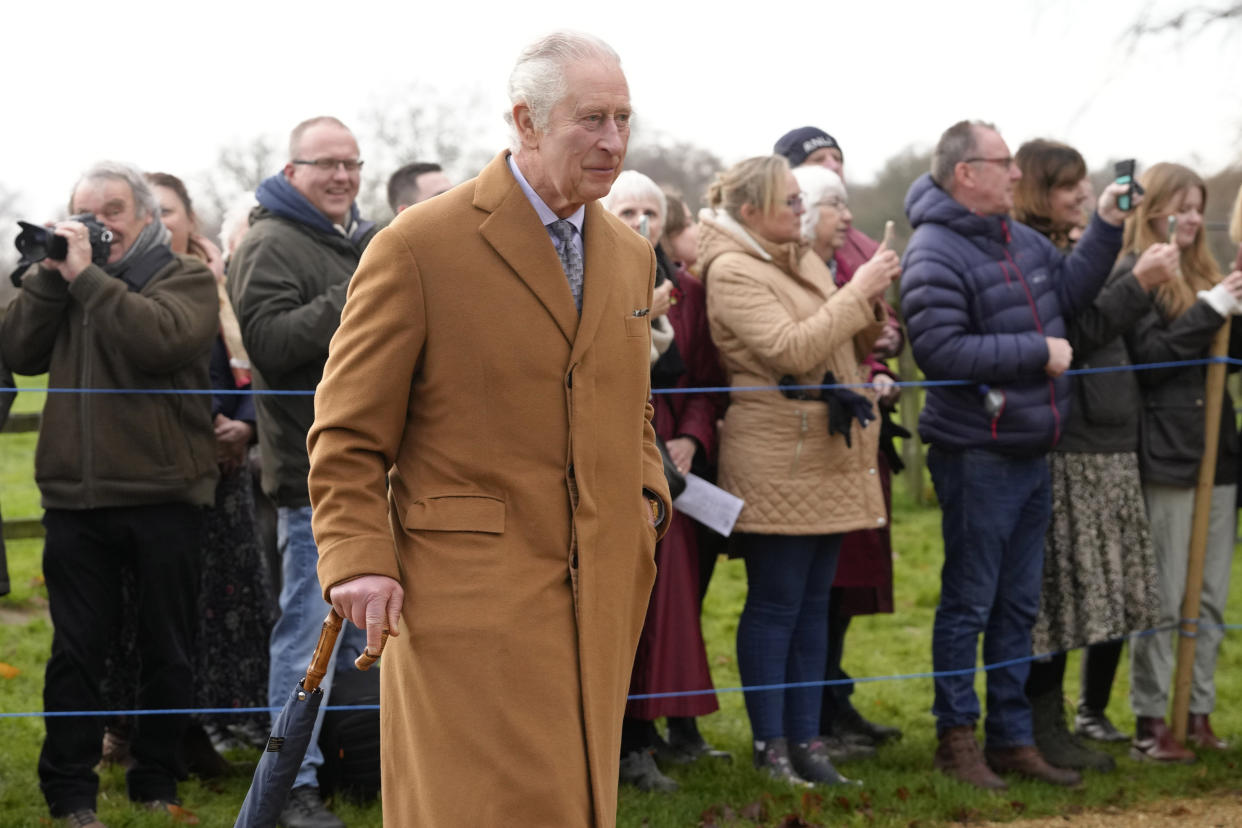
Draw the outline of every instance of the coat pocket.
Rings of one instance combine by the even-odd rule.
[[[504,499],[485,495],[443,495],[421,498],[413,503],[405,512],[403,525],[406,529],[415,530],[454,532],[477,532],[499,534],[504,533],[506,508]]]
[[[626,334],[630,337],[643,337],[648,335],[650,324],[648,316],[637,317],[628,315],[625,319]]]

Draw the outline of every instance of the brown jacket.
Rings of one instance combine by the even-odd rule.
[[[634,313],[650,306],[655,265],[652,248],[594,202],[586,209],[584,303],[580,319],[552,242],[500,154],[475,180],[404,212],[370,244],[353,279],[316,400],[316,418],[309,437],[311,498],[323,589],[363,574],[385,574],[400,580],[406,592],[399,637],[389,642],[382,671],[383,804],[385,823],[403,827],[461,825],[613,826],[615,820],[621,720],[632,662],[654,575],[655,542],[642,489],[652,490],[671,508],[650,421],[647,319]]]
[[[706,287],[709,324],[732,387],[776,385],[781,376],[792,375],[799,385],[816,385],[830,369],[840,384],[866,382],[866,372],[859,366],[884,326],[884,315],[850,284],[838,289],[826,264],[813,252],[802,245],[774,245],[757,239],[726,215],[716,214],[701,221],[699,247]],[[746,500],[735,531],[790,535],[839,533],[885,525],[886,514],[876,467],[879,422],[874,420],[864,429],[853,423],[851,448],[841,434],[829,436],[827,406],[819,400],[793,401],[774,391],[733,392],[720,439],[718,485]],[[873,398],[870,389],[853,390]]]

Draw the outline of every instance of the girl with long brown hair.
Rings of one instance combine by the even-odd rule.
[[[1159,575],[1160,625],[1176,625],[1187,577],[1187,559],[1196,483],[1203,454],[1206,416],[1221,416],[1222,424],[1206,554],[1199,627],[1190,704],[1189,742],[1202,749],[1223,750],[1227,745],[1215,735],[1208,720],[1215,703],[1214,673],[1220,643],[1237,522],[1238,438],[1233,419],[1233,402],[1226,390],[1221,412],[1203,412],[1205,366],[1141,370],[1137,373],[1142,392],[1140,431],[1140,469]],[[1242,310],[1242,272],[1236,270],[1224,278],[1208,251],[1203,219],[1207,191],[1203,180],[1188,167],[1163,162],[1150,168],[1139,178],[1147,197],[1126,222],[1123,253],[1113,277],[1126,273],[1144,249],[1166,240],[1178,247],[1180,276],[1156,288],[1152,310],[1127,335],[1128,352],[1136,364],[1207,358],[1211,342],[1228,316]],[[1173,662],[1171,634],[1163,633],[1137,638],[1131,645],[1131,702],[1137,721],[1131,753],[1134,758],[1165,762],[1192,762],[1194,754],[1175,740],[1165,721]],[[1242,353],[1242,325],[1234,325],[1230,353]]]

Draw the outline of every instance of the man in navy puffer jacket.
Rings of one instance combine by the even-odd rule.
[[[1102,194],[1097,213],[1071,256],[1064,256],[1041,234],[1009,218],[1014,183],[1021,175],[999,133],[990,124],[962,121],[943,133],[933,156],[932,173],[917,179],[906,196],[906,212],[915,230],[903,259],[902,308],[914,355],[927,380],[968,380],[967,384],[928,388],[919,426],[920,438],[930,445],[927,461],[941,506],[945,554],[941,594],[933,634],[933,664],[936,672],[974,669],[979,635],[984,634],[984,660],[988,664],[1030,656],[1030,634],[1039,606],[1044,536],[1050,514],[1050,486],[1045,455],[1056,443],[1069,410],[1070,381],[1062,376],[1073,356],[1066,336],[1066,318],[1089,305],[1108,275],[1121,246],[1124,215],[1115,204],[1122,187],[1113,184]],[[973,731],[980,712],[971,674],[936,679],[934,709],[940,742],[934,764],[949,775],[984,788],[1006,787],[995,772],[1010,772],[1056,784],[1077,785],[1079,774],[1047,765],[1034,746],[1029,705],[1023,690],[1030,667],[1024,663],[989,671],[985,753],[981,753]]]

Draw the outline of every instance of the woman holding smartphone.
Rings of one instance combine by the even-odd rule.
[[[1140,394],[1136,371],[1119,371],[1075,375],[1070,415],[1063,426],[1061,440],[1048,458],[1052,487],[1052,515],[1046,535],[1040,609],[1031,637],[1034,654],[1056,653],[1032,663],[1026,689],[1031,705],[1035,743],[1047,762],[1062,769],[1110,771],[1116,764],[1110,754],[1090,749],[1066,728],[1063,694],[1067,650],[1086,646],[1077,732],[1102,741],[1127,741],[1104,714],[1126,635],[1153,627],[1159,614],[1157,573],[1140,480],[1138,458]],[[1073,368],[1120,368],[1130,364],[1123,335],[1152,309],[1151,292],[1174,276],[1178,255],[1173,244],[1153,244],[1110,280],[1091,305],[1069,320],[1067,335],[1073,349]],[[1014,192],[1014,218],[1039,231],[1065,253],[1073,247],[1072,232],[1087,218],[1086,165],[1078,151],[1062,143],[1039,139],[1022,144],[1014,158],[1022,173]]]
[[[761,386],[770,390],[733,391],[721,433],[718,485],[746,501],[735,527],[735,545],[745,561],[749,589],[737,632],[739,674],[747,687],[819,682],[825,670],[829,597],[843,532],[887,524],[875,462],[879,433],[871,391],[775,390],[774,386],[866,382],[857,354],[868,354],[887,321],[881,298],[900,268],[896,254],[882,253],[881,264],[838,289],[825,262],[802,242],[803,196],[784,157],[752,157],[719,174],[708,192],[709,209],[702,214],[699,245],[711,332],[732,388]],[[751,690],[744,697],[752,729],[755,767],[793,785],[842,783],[820,736],[820,688],[813,686]]]
[[[1205,366],[1142,370],[1137,375],[1143,402],[1140,424],[1140,469],[1159,575],[1161,625],[1176,625],[1186,584],[1189,540],[1207,416],[1220,417],[1222,423],[1211,509],[1190,704],[1189,742],[1199,749],[1222,750],[1228,746],[1214,734],[1209,717],[1215,705],[1215,674],[1237,525],[1238,435],[1234,424],[1233,403],[1226,389],[1220,412],[1203,411]],[[1207,248],[1203,220],[1207,192],[1203,180],[1191,170],[1178,164],[1160,163],[1150,168],[1139,178],[1147,197],[1125,224],[1124,252],[1111,279],[1121,278],[1134,267],[1140,252],[1159,242],[1172,242],[1179,251],[1180,276],[1157,288],[1152,308],[1125,337],[1130,357],[1135,364],[1206,358],[1219,327],[1242,306],[1242,270],[1223,277]],[[1137,720],[1131,755],[1137,759],[1164,762],[1193,762],[1194,754],[1174,739],[1165,719],[1173,667],[1172,634],[1162,632],[1132,641],[1131,703]],[[1233,325],[1230,355],[1239,354],[1242,325]]]

